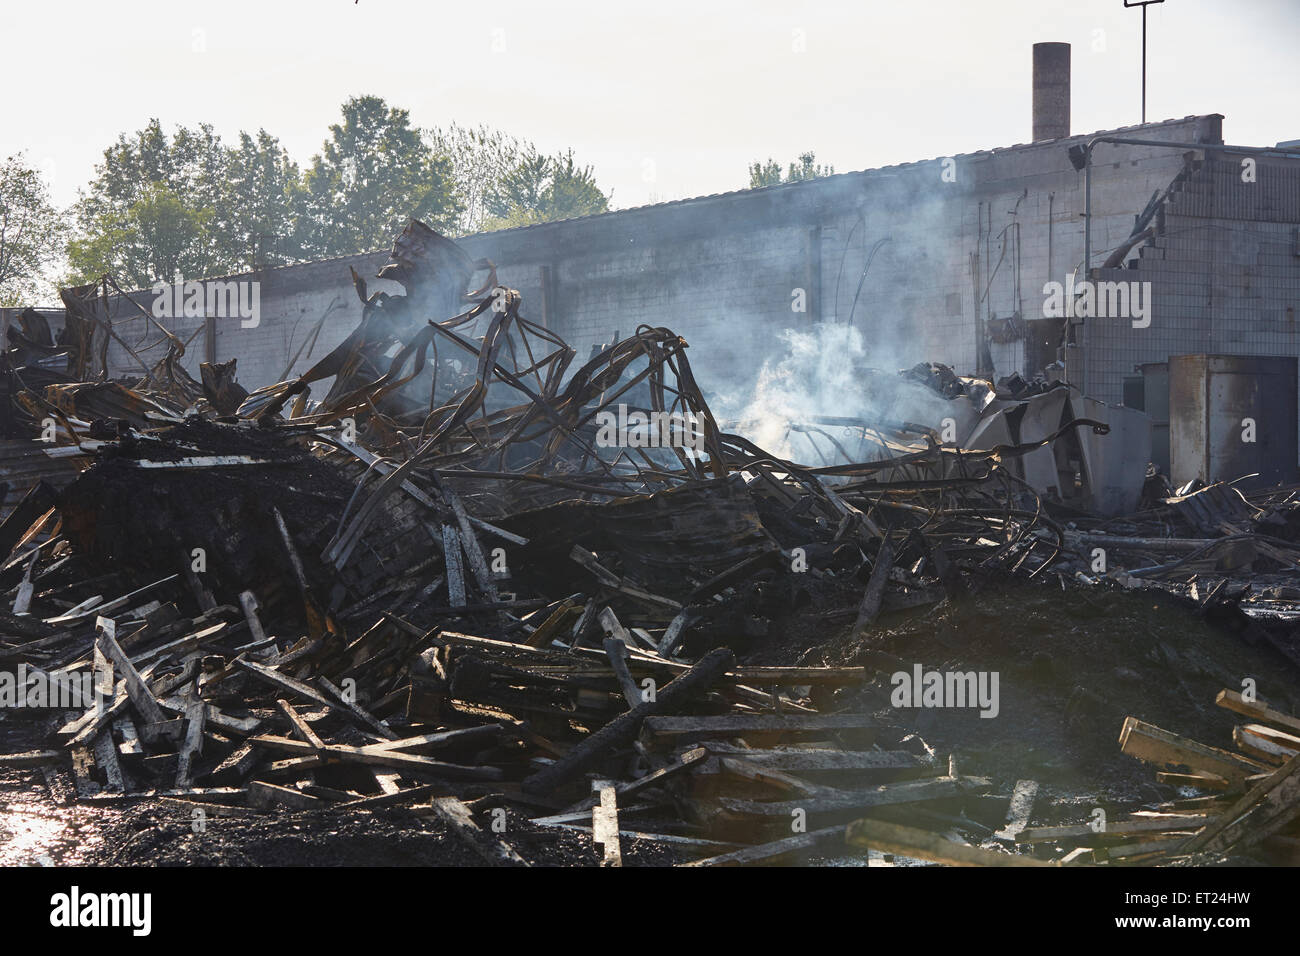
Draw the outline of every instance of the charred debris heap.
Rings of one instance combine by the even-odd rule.
[[[879,422],[857,429],[875,448],[869,460],[799,465],[719,428],[693,376],[684,341],[667,329],[643,327],[573,370],[574,349],[522,314],[519,294],[499,286],[492,266],[412,221],[379,275],[399,281],[406,295],[371,294],[354,274],[364,317],[349,337],[301,377],[247,394],[234,382],[234,363],[202,365],[198,382],[181,365],[186,344],[149,317],[167,354],[152,365],[120,338],[107,317],[112,280],[64,292],[68,320],[57,341],[34,311],[8,333],[4,405],[10,430],[1,475],[12,505],[0,525],[0,663],[19,699],[43,685],[49,748],[0,756],[0,765],[41,769],[56,799],[113,802],[151,796],[280,812],[396,810],[437,819],[492,864],[531,865],[494,823],[506,808],[535,827],[589,831],[613,864],[627,840],[664,843],[690,865],[761,863],[864,849],[951,864],[1029,865],[1165,860],[1293,838],[1300,720],[1226,690],[1220,702],[1247,717],[1231,753],[1131,719],[1123,727],[1122,749],[1205,795],[1138,810],[1109,825],[1032,826],[1036,783],[1000,789],[860,706],[856,691],[897,664],[870,650],[878,615],[930,607],[1015,581],[1044,587],[1160,589],[1292,654],[1283,625],[1299,605],[1300,514],[1291,488],[1247,498],[1226,484],[1152,499],[1139,515],[1103,520],[1047,502],[1024,480],[1019,457],[1106,425],[1063,416],[1041,441],[962,450],[922,425]],[[840,627],[863,651],[854,667],[746,664],[749,651],[802,609],[838,603]],[[600,428],[619,406],[668,415],[681,442],[601,441]],[[139,378],[113,382],[105,369],[110,339],[140,362]],[[973,387],[940,368],[912,370],[948,399]],[[53,699],[56,689],[89,688],[76,702]]]

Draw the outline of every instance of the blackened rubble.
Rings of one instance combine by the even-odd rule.
[[[389,830],[435,828],[459,849],[413,853],[419,862],[739,865],[879,853],[953,864],[1148,863],[1284,852],[1300,805],[1291,795],[1300,720],[1235,690],[1243,674],[1273,675],[1293,666],[1300,500],[1292,488],[1242,495],[1225,484],[1162,495],[1137,515],[1100,517],[1082,508],[1086,495],[1040,495],[1020,460],[1044,451],[1065,458],[1107,434],[1063,384],[968,381],[939,366],[917,366],[904,379],[961,405],[992,441],[964,449],[929,427],[909,423],[797,422],[838,449],[872,447],[861,459],[828,453],[817,466],[784,460],[719,425],[693,376],[685,342],[668,329],[645,327],[573,369],[574,349],[523,315],[521,298],[447,240],[414,220],[397,240],[386,274],[408,295],[370,294],[357,276],[364,317],[352,336],[300,378],[242,395],[229,362],[188,376],[179,339],[137,381],[109,382],[102,365],[111,280],[65,293],[72,321],[59,343],[29,315],[6,357],[11,459],[44,464],[2,476],[27,496],[0,523],[6,608],[0,614],[0,668],[45,676],[94,674],[103,699],[77,711],[17,710],[3,772],[43,773],[54,799],[125,808],[141,826],[179,800],[229,814],[299,814],[313,834],[355,830],[362,816]],[[1197,638],[1152,640],[1158,674],[1135,656],[1121,624],[1095,646],[1110,670],[1081,677],[1051,659],[1078,614],[1030,648],[1018,628],[1053,602],[1150,601]],[[1050,762],[1008,759],[1012,742],[1044,721],[1072,722],[1157,770],[1156,782],[1127,758],[1088,779]],[[1148,719],[1156,712],[1185,718],[1208,735],[1207,712],[1245,719],[1220,739],[1182,737]],[[990,721],[950,696],[967,674],[1007,694]],[[890,703],[896,674],[938,673],[938,697]],[[972,717],[968,747],[960,724],[926,715],[931,703]],[[194,859],[268,859],[254,851],[192,849]],[[1087,827],[1096,800],[1110,808],[1108,830]],[[1050,404],[1049,426],[1030,432],[1025,419]],[[139,846],[104,858],[148,863]],[[321,847],[320,861],[357,861]],[[856,446],[822,427],[849,429]]]

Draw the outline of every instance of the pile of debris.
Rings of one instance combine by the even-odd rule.
[[[852,705],[868,666],[752,665],[743,658],[808,605],[848,607],[849,638],[862,640],[882,613],[928,607],[1013,581],[1071,580],[1068,552],[1104,535],[1059,522],[1013,463],[1073,434],[1104,435],[1106,423],[1073,417],[1050,392],[1052,423],[1032,438],[965,450],[919,424],[875,429],[888,453],[812,467],[782,459],[718,426],[692,374],[685,342],[666,329],[643,328],[571,371],[574,349],[521,315],[519,294],[498,285],[491,263],[470,261],[453,242],[412,221],[380,275],[400,281],[407,295],[370,294],[355,276],[364,316],[349,338],[300,378],[242,395],[229,362],[191,379],[180,362],[186,345],[160,327],[169,354],[133,383],[106,379],[109,281],[65,294],[69,323],[58,343],[32,319],[7,354],[9,420],[60,469],[40,474],[0,524],[0,576],[10,610],[0,613],[0,665],[20,675],[9,689],[49,716],[49,748],[5,757],[2,764],[40,767],[58,794],[61,767],[70,766],[79,800],[161,797],[271,809],[357,811],[403,807],[415,817],[435,816],[491,863],[530,864],[497,825],[496,811],[524,812],[533,825],[591,832],[611,864],[620,861],[620,838],[661,842],[701,864],[768,862],[865,846],[941,862],[1038,863],[1015,838],[1029,821],[1023,793],[996,795],[993,780],[964,774],[919,737]],[[1001,834],[985,847],[960,844],[941,835],[975,819]],[[1256,557],[1291,559],[1285,548],[1252,531]],[[429,318],[456,299],[469,306],[449,320]],[[310,386],[329,378],[329,392],[313,402]],[[466,294],[476,270],[488,280]]]
[[[1111,821],[1099,807],[1082,823],[1022,828],[1016,842],[1031,845],[1041,854],[1069,851],[1058,860],[1063,864],[1118,862],[1149,865],[1172,862],[1205,863],[1249,853],[1267,862],[1294,865],[1300,842],[1300,799],[1296,799],[1300,767],[1300,720],[1240,692],[1224,689],[1216,696],[1215,704],[1255,722],[1236,725],[1232,733],[1236,752],[1197,742],[1131,716],[1124,721],[1119,740],[1124,754],[1157,767],[1156,782],[1184,790],[1213,792],[1158,803]]]

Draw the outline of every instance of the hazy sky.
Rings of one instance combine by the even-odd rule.
[[[0,17],[6,93],[0,112],[0,157],[21,150],[51,178],[56,201],[71,202],[108,144],[157,115],[167,127],[208,121],[229,141],[238,130],[265,127],[303,164],[317,151],[344,98],[369,92],[410,110],[415,125],[486,124],[534,141],[547,152],[573,147],[620,207],[744,187],[749,161],[770,156],[784,163],[807,148],[843,172],[1023,142],[1030,138],[1031,45],[1038,40],[1073,43],[1073,132],[1107,129],[1139,122],[1141,12],[1115,0],[862,0],[851,2],[660,0],[653,2],[400,2],[396,0],[76,2],[6,0]],[[1300,0],[1168,0],[1149,8],[1148,119],[1156,120],[1196,113],[1223,112],[1228,143],[1264,146],[1300,137]]]

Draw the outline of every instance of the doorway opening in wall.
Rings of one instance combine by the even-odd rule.
[[[1060,355],[1066,320],[1062,318],[1037,318],[1025,322],[1025,357],[1026,375],[1031,378],[1048,366],[1060,360]]]

